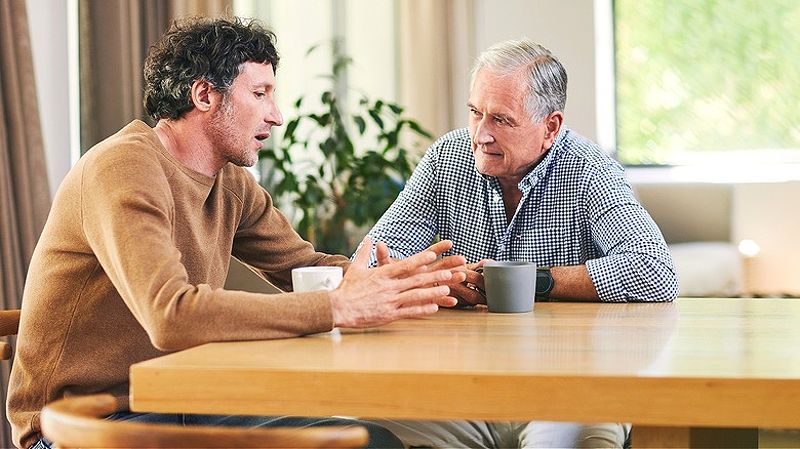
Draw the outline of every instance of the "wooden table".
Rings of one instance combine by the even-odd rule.
[[[587,422],[633,422],[635,445],[686,446],[697,443],[692,427],[800,428],[800,299],[686,299],[667,304],[538,303],[529,314],[490,314],[484,310],[442,311],[429,318],[400,321],[382,328],[281,340],[208,344],[134,365],[131,369],[131,402],[135,411],[252,414],[345,415],[367,417],[427,419],[552,420]]]

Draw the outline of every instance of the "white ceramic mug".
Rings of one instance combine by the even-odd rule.
[[[304,292],[326,290],[328,291],[333,290],[340,284],[343,276],[343,271],[341,267],[321,266],[306,267],[296,268],[292,270],[292,283],[294,292]]]

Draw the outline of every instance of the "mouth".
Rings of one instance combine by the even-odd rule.
[[[492,157],[502,157],[503,155],[502,151],[493,150],[486,147],[488,146],[485,145],[476,145],[475,147],[475,151],[480,153],[485,156]]]
[[[267,132],[257,134],[256,136],[255,134],[255,139],[263,142],[264,140],[268,139],[271,135],[271,133],[267,131]]]

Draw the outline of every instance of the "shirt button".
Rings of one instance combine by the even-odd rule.
[[[499,246],[498,244],[498,248],[501,252],[502,251],[505,249],[505,245],[504,244],[500,244]]]

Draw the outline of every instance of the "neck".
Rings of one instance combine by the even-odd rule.
[[[177,120],[159,120],[154,129],[162,145],[180,164],[194,171],[210,177],[215,177],[225,164],[225,161],[220,161],[216,156],[212,144],[200,126],[195,126],[189,118],[185,117]]]
[[[522,192],[518,189],[518,184],[521,179],[516,178],[512,179],[508,178],[498,178],[502,192],[507,221],[510,222],[522,198]]]

